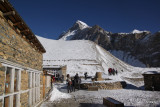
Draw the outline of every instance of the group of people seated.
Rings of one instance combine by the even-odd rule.
[[[56,75],[51,76],[51,79],[52,83],[57,82],[63,82],[64,80],[64,75],[62,75],[60,76],[58,72]]]
[[[75,88],[78,88],[78,91],[80,89],[80,85],[81,81],[80,77],[78,76],[78,72],[74,77],[71,78],[69,74],[67,74],[67,80],[66,78],[67,83],[67,87],[68,93],[72,92],[73,90],[75,93]]]
[[[109,68],[108,70],[108,74],[111,75],[115,75],[116,74],[117,75],[118,74],[117,70],[116,70],[113,68]]]

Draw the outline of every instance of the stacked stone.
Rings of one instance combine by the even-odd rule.
[[[29,67],[35,69],[42,70],[42,53],[37,51],[33,47],[29,42],[27,39],[23,38],[24,37],[13,30],[13,26],[2,17],[4,16],[1,16],[0,19],[0,58],[5,59],[10,61],[15,62],[24,66]]]
[[[102,81],[103,80],[102,77],[102,72],[96,72],[96,79],[95,77],[96,81]]]
[[[0,107],[2,107],[2,100],[0,98]]]
[[[20,101],[21,107],[28,107],[29,106],[28,101],[28,97],[29,95],[27,91],[26,93],[22,93],[20,97]]]
[[[4,92],[5,86],[4,87],[5,79],[5,66],[4,68],[0,62],[0,94],[1,96]]]
[[[83,89],[87,89],[88,87],[95,86],[99,88],[97,89],[107,89],[111,90],[116,89],[121,89],[125,87],[126,85],[126,83],[125,82],[117,81],[119,82],[105,83],[96,83],[98,82],[92,83],[87,83],[81,84],[81,86]]]
[[[21,90],[27,90],[29,88],[28,85],[28,80],[29,82],[28,76],[28,72],[24,71],[21,72],[21,77],[24,77],[22,78],[21,79]]]

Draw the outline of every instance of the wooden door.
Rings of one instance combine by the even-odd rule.
[[[46,80],[45,75],[43,75],[43,99],[45,96],[45,86],[46,85],[45,82],[46,84],[45,80],[46,82],[45,78]]]

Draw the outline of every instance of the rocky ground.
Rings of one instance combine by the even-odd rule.
[[[93,93],[95,92],[97,95],[98,91],[93,91],[80,90],[76,89],[76,91],[71,93],[68,93],[73,97],[68,99],[63,99],[63,98],[59,100],[55,101],[49,101],[49,99],[42,103],[41,107],[106,107],[103,105],[103,101],[101,100],[104,100],[100,98],[102,97],[97,97],[93,96]],[[67,93],[67,90],[66,85],[62,84],[64,85],[60,84],[55,84],[58,85],[58,88],[61,92],[66,93]]]
[[[160,105],[160,92],[158,91],[145,91],[141,89],[139,89],[135,87],[131,86],[128,83],[128,87],[124,88],[126,89],[112,90],[102,90],[94,91],[80,90],[76,90],[76,92],[69,93],[72,97],[68,99],[64,99],[62,98],[55,101],[51,101],[47,100],[41,104],[41,107],[105,107],[103,104],[103,98],[106,97],[111,97],[121,102],[123,102],[125,106],[135,106],[142,107],[140,106],[151,107],[159,107]],[[67,93],[66,87],[65,84],[56,84],[57,88],[60,92]]]

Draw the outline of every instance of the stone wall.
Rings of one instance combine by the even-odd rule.
[[[20,101],[21,107],[28,107],[29,103],[28,105],[28,97],[29,95],[27,91],[26,93],[22,93],[20,96]]]
[[[43,98],[43,87],[41,87],[40,90],[40,100],[44,99]]]
[[[2,100],[0,98],[0,107],[2,107]]]
[[[2,15],[0,11],[0,59],[4,59],[8,61],[15,63],[13,64],[18,64],[23,66],[27,68],[27,67],[30,68],[37,70],[42,71],[42,64],[43,58],[42,53],[37,50],[34,45],[29,42],[23,35],[21,35],[19,30],[14,28],[12,24],[13,23],[8,20],[8,22]],[[28,107],[28,100],[29,96],[28,92],[26,92],[29,88],[28,86],[29,82],[29,75],[27,71],[23,70],[22,72],[21,70],[21,90],[27,90],[22,92],[25,92],[25,93],[20,94],[20,101],[21,107]],[[4,93],[5,85],[5,66],[4,68],[0,62],[0,96]],[[2,106],[2,102],[0,99],[0,107]],[[42,82],[42,89],[43,87],[43,80]],[[43,79],[42,76],[41,78]]]
[[[29,78],[28,73],[27,71],[22,71],[21,74],[21,90],[27,90],[29,88],[28,85]]]
[[[4,68],[0,62],[0,94],[1,96],[4,92],[5,86],[4,87],[5,81],[5,71],[4,73],[5,69],[5,66]]]
[[[34,46],[29,43],[27,39],[25,39],[19,32],[19,34],[13,30],[13,28],[0,14],[0,58],[8,60],[25,66],[28,67],[39,70],[43,71],[42,70],[42,53],[35,50]]]
[[[52,87],[46,87],[45,92],[45,97],[47,95],[51,88]]]
[[[148,74],[144,75],[144,79],[145,89],[146,90],[154,91],[152,90],[156,91],[160,91],[160,84],[159,86],[160,82],[160,74],[155,75],[157,74],[153,75],[155,74],[149,75],[150,74],[146,75]]]
[[[88,89],[89,86],[97,86],[99,90],[100,89],[107,89],[111,90],[116,89],[124,89],[122,88],[126,87],[126,83],[123,81],[119,81],[115,82],[99,82],[89,83],[85,83],[81,84],[81,88],[84,89]]]

